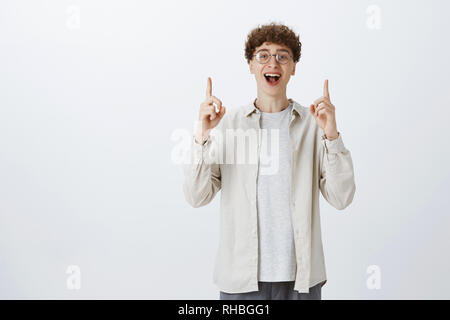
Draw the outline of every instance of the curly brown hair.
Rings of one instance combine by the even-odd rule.
[[[278,24],[274,22],[264,25],[260,25],[254,29],[248,34],[246,43],[245,44],[245,57],[248,63],[252,60],[255,49],[264,43],[264,42],[268,42],[286,46],[286,47],[290,48],[293,54],[293,58],[294,62],[298,62],[300,58],[301,54],[301,43],[298,36],[288,27],[282,24]]]

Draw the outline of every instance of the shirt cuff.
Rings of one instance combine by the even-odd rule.
[[[195,135],[193,135],[192,138],[191,149],[193,153],[195,163],[202,162],[200,161],[204,160],[204,153],[207,152],[208,148],[210,145],[211,144],[210,137],[207,138],[203,144],[200,144],[195,141]]]
[[[326,149],[327,153],[337,153],[344,152],[347,150],[346,149],[343,142],[341,133],[339,132],[337,138],[331,141],[327,139],[325,135],[322,136],[322,140]]]

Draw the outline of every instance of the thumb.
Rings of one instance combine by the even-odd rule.
[[[224,115],[226,111],[226,107],[224,106],[222,106],[220,112],[219,111],[219,116],[221,119]]]
[[[315,115],[314,105],[312,103],[310,106],[310,111],[313,116]]]

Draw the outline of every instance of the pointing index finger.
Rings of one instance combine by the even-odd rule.
[[[212,96],[212,82],[210,77],[208,77],[207,83],[206,94],[206,98],[208,98]]]
[[[323,92],[323,96],[329,98],[330,98],[329,94],[328,85],[328,80],[325,80]]]

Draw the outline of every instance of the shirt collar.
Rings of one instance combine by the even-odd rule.
[[[304,110],[302,107],[302,106],[292,99],[288,99],[293,106],[292,113],[295,111],[303,120],[305,116],[304,111]],[[252,113],[256,111],[259,112],[255,105],[256,97],[254,100],[245,107],[245,111],[244,114],[246,117],[250,115]]]

